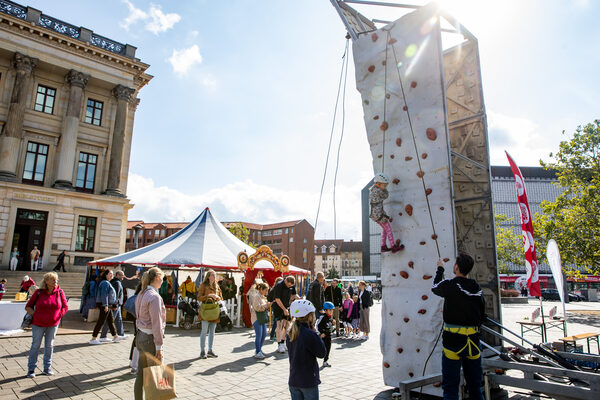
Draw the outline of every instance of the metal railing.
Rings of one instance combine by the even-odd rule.
[[[27,12],[27,8],[20,5],[6,0],[0,0],[0,12],[25,20]]]

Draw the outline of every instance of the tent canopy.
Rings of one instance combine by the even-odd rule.
[[[212,268],[218,270],[238,270],[237,256],[240,251],[246,251],[250,256],[255,250],[232,234],[223,224],[214,217],[209,208],[206,208],[195,220],[182,230],[160,241],[148,246],[118,255],[90,262],[89,265],[110,266],[125,264],[151,265],[175,267],[181,267]],[[260,270],[274,269],[272,265],[266,261],[255,264],[255,269]],[[309,274],[309,271],[297,267],[289,266],[289,274]]]

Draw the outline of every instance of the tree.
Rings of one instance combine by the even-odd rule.
[[[576,268],[584,268],[588,273],[600,274],[600,250],[598,246],[600,242],[600,119],[583,127],[579,126],[570,140],[562,141],[556,154],[549,154],[555,161],[550,163],[540,162],[543,167],[556,170],[559,183],[565,190],[553,203],[548,201],[541,203],[545,215],[538,216],[535,226],[539,236],[545,240],[555,239],[559,247],[563,264],[568,274],[576,273]]]
[[[337,270],[333,267],[332,267],[327,271],[326,275],[326,279],[340,279],[340,276]]]
[[[512,219],[503,214],[495,214],[496,247],[499,273],[510,274],[509,264],[524,265],[524,252],[522,236],[515,233],[511,227],[505,227],[500,224],[512,221]]]
[[[248,228],[244,227],[242,223],[235,223],[227,229],[240,240],[254,248],[255,248],[259,247],[257,245],[249,241],[250,230]]]

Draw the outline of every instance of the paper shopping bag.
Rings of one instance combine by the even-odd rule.
[[[146,400],[168,400],[176,398],[175,383],[174,364],[160,364],[144,368],[143,373],[143,385]]]

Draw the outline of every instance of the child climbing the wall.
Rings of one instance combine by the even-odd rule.
[[[329,357],[331,349],[331,336],[332,330],[335,330],[334,325],[335,321],[332,319],[334,306],[335,305],[331,302],[326,301],[323,306],[324,313],[319,315],[317,322],[317,328],[319,332],[320,336],[324,343],[326,348],[326,354],[324,358],[323,367],[329,367],[331,366],[328,362]]]
[[[351,322],[351,331],[353,335],[352,338],[355,339],[359,339],[359,325],[360,305],[358,295],[353,295],[353,303],[350,316]]]
[[[404,245],[400,244],[400,240],[396,244],[390,222],[390,218],[385,212],[383,205],[384,200],[388,198],[389,194],[387,188],[390,180],[382,173],[377,173],[374,178],[374,184],[370,189],[369,198],[371,211],[370,212],[370,218],[381,226],[382,230],[381,241],[381,252],[390,252],[395,253],[404,249]],[[391,247],[386,246],[388,241]]]

